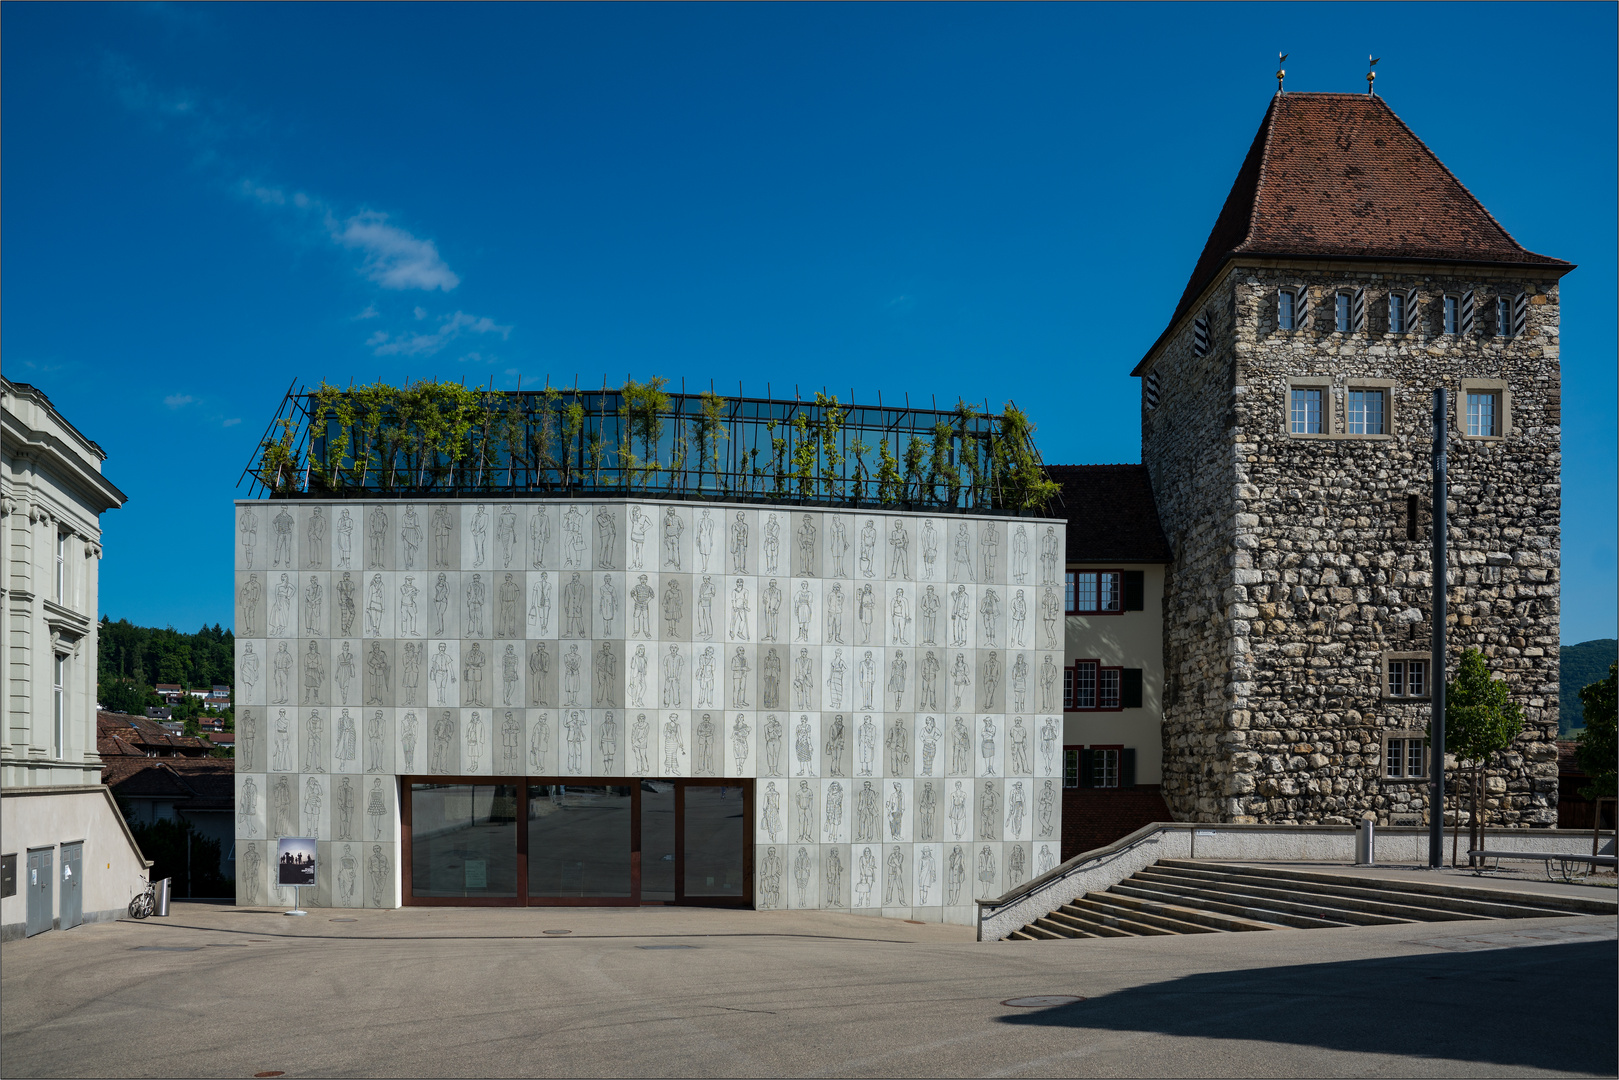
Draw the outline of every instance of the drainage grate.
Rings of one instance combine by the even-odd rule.
[[[695,946],[680,944],[659,944],[655,945],[646,945],[636,946],[636,948],[644,950],[669,950],[692,949],[696,948]]]
[[[1065,995],[1039,995],[1007,999],[1000,1003],[1006,1006],[1024,1008],[1036,1008],[1051,1007],[1081,1002],[1086,1000],[1083,996]]]

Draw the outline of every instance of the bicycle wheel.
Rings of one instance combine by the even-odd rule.
[[[131,901],[130,910],[131,915],[137,919],[144,919],[150,916],[153,906],[152,892],[148,891],[139,895]]]

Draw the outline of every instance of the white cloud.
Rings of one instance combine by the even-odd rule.
[[[347,248],[363,251],[366,257],[363,271],[368,278],[387,289],[414,289],[451,291],[459,285],[460,279],[442,260],[433,241],[419,238],[405,230],[387,223],[387,214],[366,211],[348,218],[339,228],[334,221],[330,225],[334,240]]]
[[[422,320],[427,317],[428,313],[424,308],[418,306],[413,309],[413,316],[418,320]]]
[[[435,354],[452,342],[465,335],[497,335],[503,340],[507,339],[513,327],[499,324],[488,318],[471,315],[459,310],[442,318],[438,327],[432,332],[402,334],[396,337],[379,330],[368,339],[366,344],[372,347],[375,355],[427,356]]]
[[[164,398],[164,404],[171,409],[178,409],[195,401],[195,398],[189,395],[179,394],[173,394]]]
[[[362,321],[380,317],[380,313],[376,308],[374,304],[369,304],[364,310],[354,317],[355,321]]]
[[[228,428],[237,425],[241,423],[241,419],[240,417],[223,420],[222,427]]]

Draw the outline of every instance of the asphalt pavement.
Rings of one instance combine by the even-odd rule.
[[[977,943],[965,928],[823,913],[661,908],[315,910],[303,918],[221,905],[175,903],[171,917],[82,927],[0,945],[0,1076],[681,1076],[685,1075],[1448,1076],[1615,1074],[1618,950],[1613,919],[1563,918],[1073,941]]]

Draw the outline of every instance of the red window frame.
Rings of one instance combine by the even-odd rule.
[[[1065,712],[1122,712],[1122,666],[1108,666],[1095,659],[1073,661],[1064,667],[1063,707]],[[1089,690],[1088,698],[1090,704],[1080,704],[1079,691],[1086,686]]]
[[[1123,589],[1124,573],[1122,569],[1070,568],[1065,571],[1065,615],[1108,616],[1123,614]],[[1078,607],[1081,593],[1078,575],[1091,575],[1095,577],[1095,601],[1097,606],[1093,608]],[[1102,579],[1104,575],[1112,576],[1111,608],[1102,607]]]

